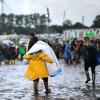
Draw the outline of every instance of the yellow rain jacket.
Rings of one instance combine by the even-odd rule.
[[[34,55],[28,54],[27,56],[26,53],[23,57],[24,59],[28,59],[29,61],[28,68],[26,72],[26,78],[28,79],[32,78],[34,80],[38,78],[43,78],[48,77],[48,71],[47,71],[45,63],[46,61],[52,63],[53,61],[54,60],[42,52],[40,52]]]

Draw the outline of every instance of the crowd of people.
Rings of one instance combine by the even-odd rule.
[[[97,52],[100,52],[100,40],[98,39],[90,39],[89,37],[85,37],[80,40],[74,39],[71,41],[68,40],[63,42],[64,43],[60,43],[56,38],[55,42],[54,42],[51,44],[49,43],[52,47],[55,52],[56,55],[58,59],[64,58],[64,59],[67,65],[68,64],[79,64],[80,63],[80,59],[83,58],[84,53],[83,50],[85,44],[86,46],[86,42],[87,40],[91,42],[89,43],[94,46],[96,48]],[[85,56],[86,58],[86,53]]]
[[[82,49],[84,45],[84,40],[79,40],[75,39],[71,41],[68,40],[61,42],[60,43],[58,39],[53,40],[55,41],[42,40],[48,43],[53,49],[58,59],[62,59],[62,58],[64,59],[66,64],[78,64],[80,63],[80,59],[82,56]],[[6,64],[15,64],[15,60],[21,60],[21,61],[23,60],[23,56],[30,47],[27,47],[24,45],[23,44],[17,47],[15,45],[11,44],[7,45],[8,44],[2,44],[4,45],[0,45],[0,64],[3,60],[5,63]],[[100,50],[100,40],[96,39],[95,40],[91,39],[91,43],[95,45],[93,46],[96,46],[98,53]]]
[[[23,56],[26,52],[26,47],[23,45],[19,45],[21,46],[17,47],[13,44],[9,43],[10,44],[6,44],[0,45],[0,65],[2,61],[3,62],[6,64],[15,64],[15,61],[18,60],[22,61],[23,60]]]
[[[99,59],[100,59],[100,41],[99,39],[91,39],[88,37],[84,37],[83,39],[79,41],[76,39],[75,39],[72,41],[67,40],[67,42],[64,42],[64,43],[61,50],[60,51],[61,46],[60,48],[61,45],[58,46],[60,47],[55,47],[59,45],[54,45],[54,49],[58,51],[55,52],[59,59],[59,56],[57,55],[60,55],[64,57],[66,64],[77,64],[81,63],[80,60],[82,58],[84,59],[82,59],[84,62],[84,68],[86,76],[87,79],[86,79],[85,83],[88,83],[90,80],[89,70],[88,72],[89,68],[91,68],[92,78],[92,84],[95,85],[95,76],[96,78],[95,72],[95,68],[99,63],[100,65],[100,60],[99,61],[97,58],[98,55]]]

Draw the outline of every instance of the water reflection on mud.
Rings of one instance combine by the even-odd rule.
[[[91,81],[87,84],[84,83],[84,82],[86,78],[84,72],[84,68],[82,64],[78,65],[66,65],[63,60],[59,62],[61,63],[63,72],[59,75],[57,77],[51,78],[50,76],[49,81],[49,86],[51,90],[51,93],[47,95],[43,92],[45,92],[44,85],[42,80],[40,80],[39,85],[39,95],[35,96],[34,93],[33,89],[33,85],[32,81],[29,81],[25,79],[25,73],[27,66],[22,64],[14,65],[4,65],[0,66],[0,100],[96,100],[100,98],[100,67],[97,67],[96,70],[96,85],[94,86],[92,86],[92,82]]]

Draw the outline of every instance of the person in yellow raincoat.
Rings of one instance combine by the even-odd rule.
[[[53,61],[53,59],[49,57],[49,56],[42,52],[42,50],[41,50],[37,52],[34,52],[36,53],[26,55],[26,53],[23,57],[24,59],[28,59],[29,61],[28,68],[26,72],[26,78],[28,79],[32,79],[34,84],[34,90],[35,94],[38,94],[38,86],[39,78],[42,78],[43,79],[46,92],[47,93],[51,92],[50,91],[50,89],[48,89],[48,76],[49,76],[46,66],[45,62],[48,61],[46,62],[52,63]],[[32,43],[33,43],[33,46],[38,40],[35,36]]]

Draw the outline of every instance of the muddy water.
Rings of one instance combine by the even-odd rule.
[[[96,100],[100,98],[100,66],[97,66],[96,71],[96,85],[94,88],[91,83],[91,81],[87,84],[84,83],[85,79],[86,79],[84,71],[84,68],[82,63],[78,65],[66,65],[63,60],[60,60],[60,63],[62,67],[62,73],[59,75],[53,78],[50,77],[49,80],[49,86],[51,90],[51,93],[47,95],[44,93],[45,91],[43,82],[40,78],[39,85],[39,95],[37,96],[34,95],[33,86],[33,82],[25,79],[25,73],[27,66],[21,63],[19,65],[19,63],[15,65],[1,65],[0,68],[0,100]],[[90,73],[90,70],[89,71]]]

